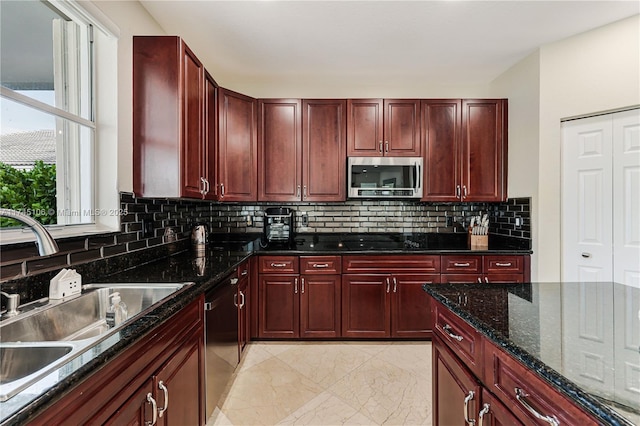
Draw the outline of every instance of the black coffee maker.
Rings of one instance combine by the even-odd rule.
[[[294,239],[295,224],[294,223],[295,211],[289,208],[275,207],[265,209],[264,214],[263,236],[262,239],[264,245],[272,245],[276,244],[281,245],[289,245],[293,243]]]

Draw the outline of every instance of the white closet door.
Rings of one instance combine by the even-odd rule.
[[[597,282],[611,281],[613,274],[612,247],[612,116],[598,116],[563,123],[562,180],[562,280],[567,281]]]
[[[613,248],[614,269],[613,281],[622,283],[640,288],[640,109],[613,114],[613,200]]]

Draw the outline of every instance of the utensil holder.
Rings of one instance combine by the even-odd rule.
[[[474,235],[470,233],[469,234],[469,246],[471,250],[484,250],[488,249],[488,235]]]

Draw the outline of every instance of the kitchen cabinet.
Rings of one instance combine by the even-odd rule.
[[[302,134],[301,101],[296,99],[260,99],[258,103],[259,116],[258,133],[259,156],[258,195],[258,201],[300,201],[302,194],[302,166],[301,162],[302,152]]]
[[[236,297],[236,304],[238,308],[238,331],[239,359],[241,359],[246,346],[250,340],[251,331],[250,326],[250,307],[251,303],[250,282],[250,261],[246,261],[238,267],[238,289]]]
[[[256,121],[257,101],[250,97],[219,87],[218,95],[218,199],[222,201],[257,201],[257,172],[258,162]]]
[[[347,156],[401,156],[418,157],[422,155],[420,134],[420,101],[411,99],[348,99],[347,104]]]
[[[432,349],[433,353],[433,424],[474,424],[508,425],[531,424],[592,425],[598,424],[587,414],[510,355],[483,336],[468,323],[453,313],[442,304],[433,300],[436,318],[435,323]]]
[[[431,336],[431,322],[429,298],[420,286],[426,283],[439,282],[440,256],[347,256],[343,256],[342,295],[342,337],[374,338],[387,337],[423,338]]]
[[[421,110],[425,151],[425,180],[423,201],[505,201],[507,196],[507,101],[503,99],[464,99],[460,100],[423,100]]]
[[[258,197],[259,201],[344,201],[346,182],[346,144],[345,139],[346,101],[339,100],[263,99],[259,101],[259,124],[258,129],[259,151],[259,190]]]
[[[143,338],[97,370],[86,380],[78,384],[32,421],[36,424],[145,424],[153,419],[154,413],[157,417],[157,424],[205,424],[204,343],[203,316],[204,300],[200,297],[153,330],[149,331]]]
[[[214,171],[209,168],[209,153],[215,148],[215,138],[208,137],[210,130],[216,124],[207,121],[205,107],[211,96],[215,97],[216,83],[209,75],[205,81],[205,69],[197,57],[179,37],[169,36],[134,36],[133,41],[133,179],[134,191],[137,196],[158,197],[214,198],[210,193],[211,182],[215,181]]]
[[[292,256],[260,256],[259,294],[261,313],[260,311],[259,338],[329,338],[340,337],[340,276],[335,274],[335,267],[339,272],[340,256],[303,256],[299,258]],[[302,271],[298,266],[303,265]]]
[[[443,283],[476,283],[480,282],[489,283],[517,283],[530,281],[530,256],[525,255],[442,255],[442,274],[441,278]]]

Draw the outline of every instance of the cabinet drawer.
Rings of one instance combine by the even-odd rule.
[[[482,256],[442,256],[441,261],[442,273],[482,273]]]
[[[482,350],[482,336],[470,325],[439,303],[435,303],[435,310],[434,333],[439,336],[477,377],[482,378],[483,363]]]
[[[299,269],[298,260],[298,256],[261,256],[259,263],[259,273],[298,273]]]
[[[516,256],[518,255],[510,256],[507,255],[503,256],[484,256],[484,273],[523,273],[524,267],[523,256]]]
[[[341,274],[341,256],[300,256],[300,269],[302,274]]]
[[[531,370],[521,364],[489,341],[485,339],[484,348],[484,365],[485,381],[489,386],[491,392],[513,411],[516,416],[527,424],[541,424],[530,410],[535,410],[539,415],[553,417],[562,425],[593,425],[598,424],[592,418],[553,388]],[[519,399],[516,395],[517,391],[520,395]]]
[[[359,256],[354,255],[350,256],[343,256],[342,261],[342,273],[391,273],[395,272],[408,273],[435,273],[440,272],[440,256],[435,255],[402,255],[398,256],[392,255],[365,255]]]

